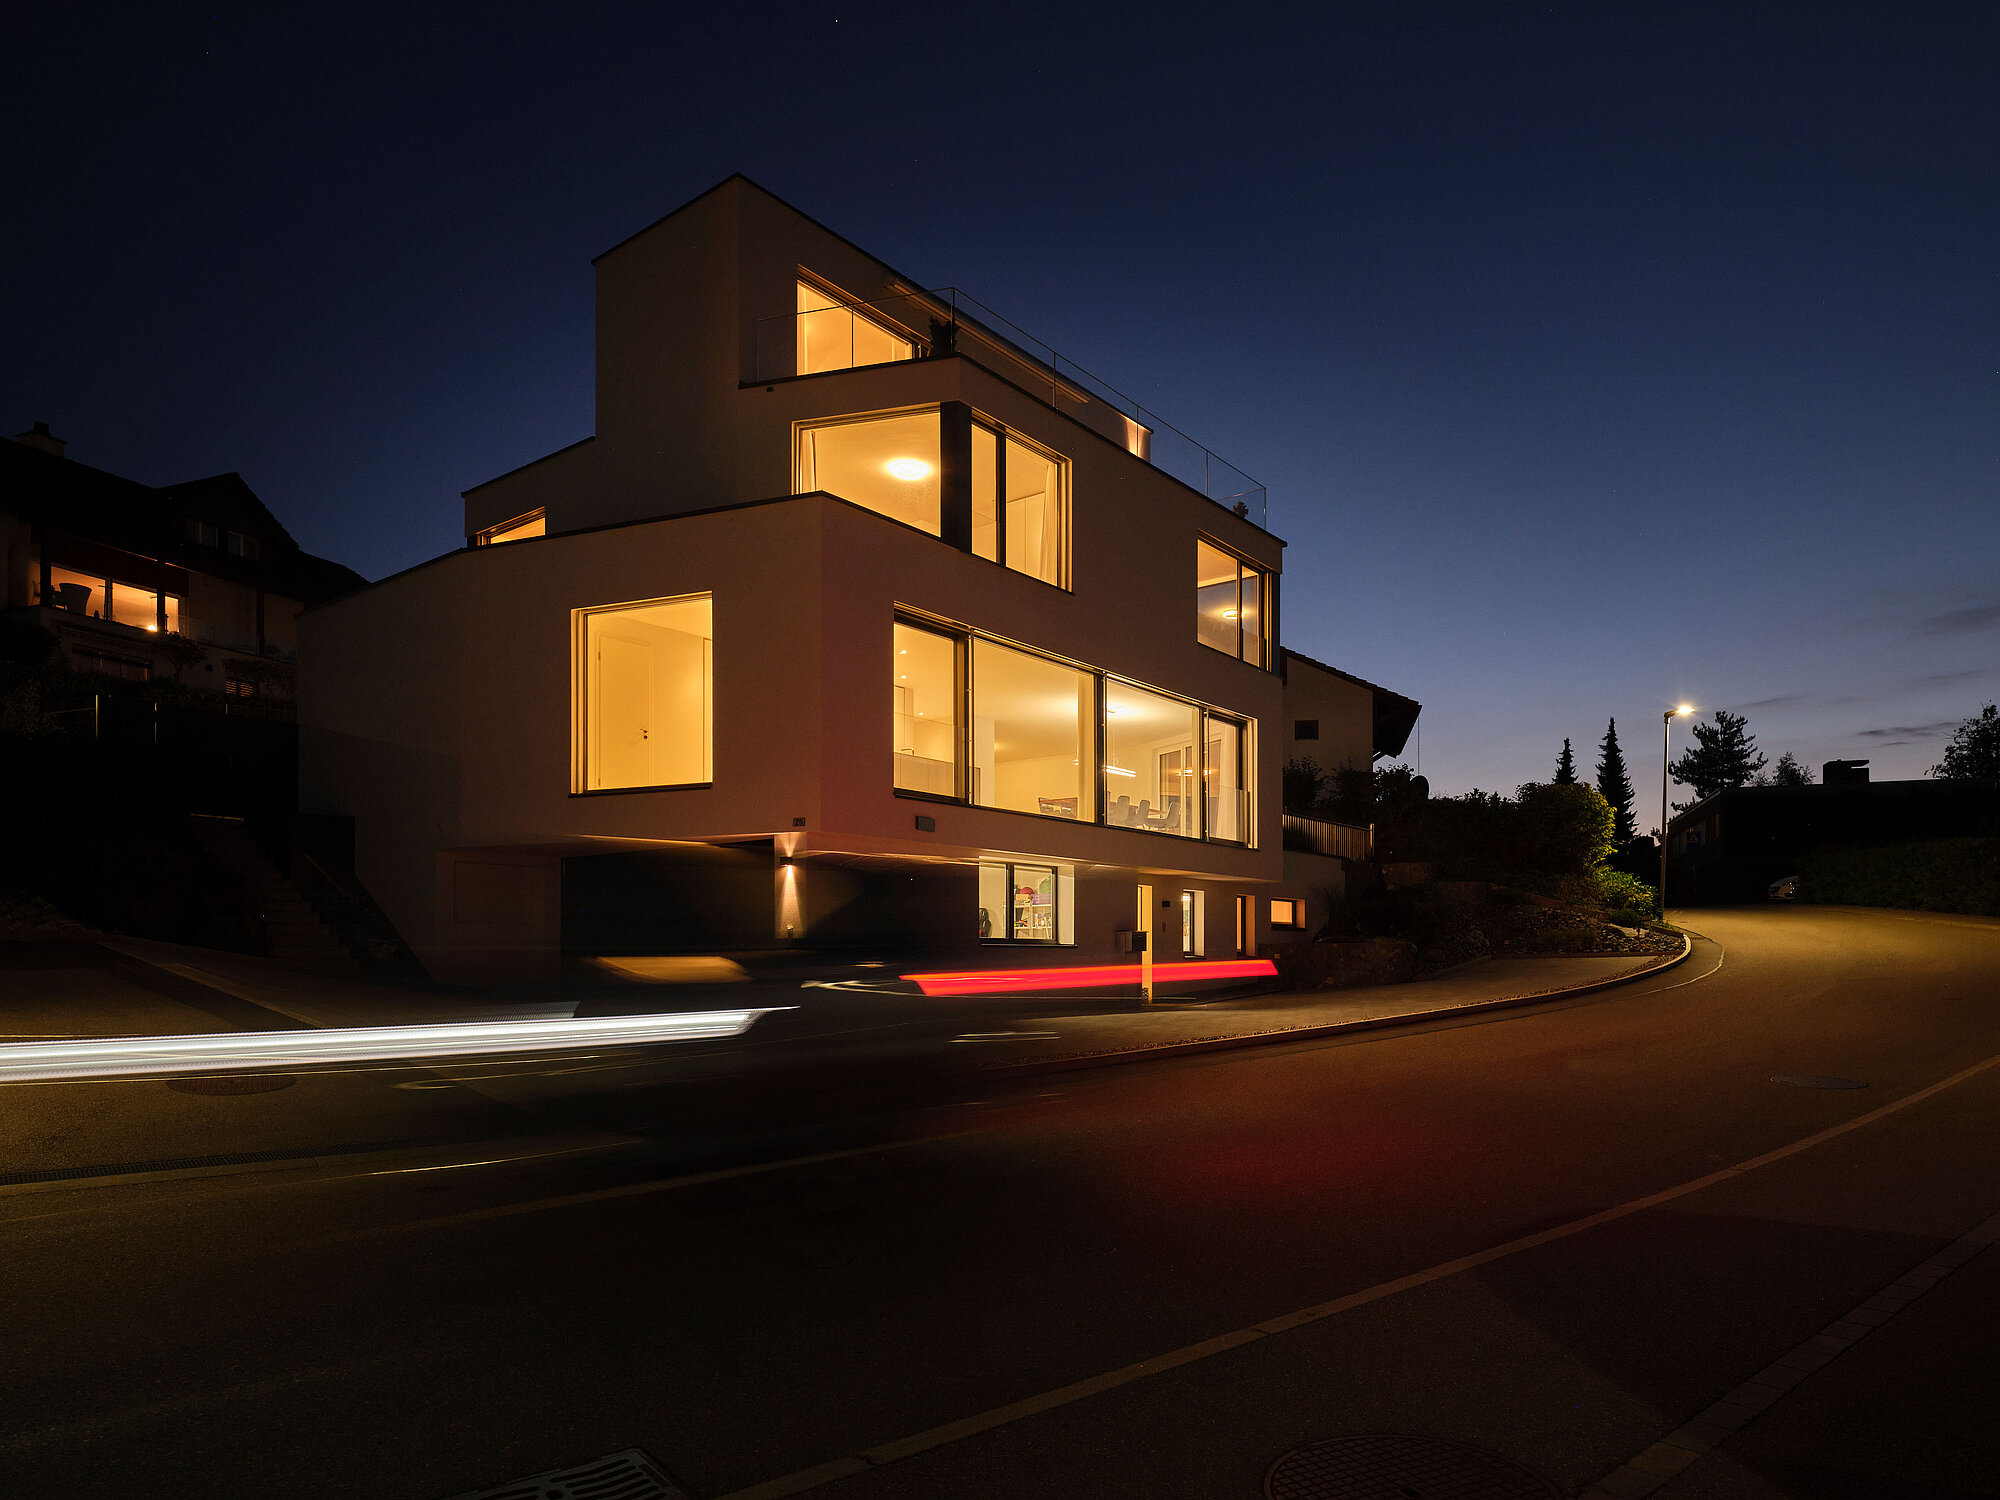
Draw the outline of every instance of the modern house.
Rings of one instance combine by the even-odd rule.
[[[151,488],[67,458],[65,442],[39,423],[0,447],[0,605],[13,620],[38,624],[54,634],[71,670],[142,682],[169,676],[228,700],[289,697],[299,614],[307,606],[360,586],[365,580],[339,563],[305,553],[237,473]]]
[[[451,978],[548,973],[565,953],[715,951],[792,945],[960,955],[990,966],[1109,962],[1147,928],[1158,956],[1251,954],[1269,940],[1274,899],[1292,916],[1278,806],[1288,711],[1276,635],[1284,544],[1263,527],[1263,491],[1220,460],[957,292],[928,290],[740,176],[732,177],[597,259],[596,434],[464,494],[466,547],[306,613],[302,628],[302,806],[354,819],[357,873],[434,975]],[[1361,689],[1319,713],[1342,744],[1373,745],[1376,703]]]

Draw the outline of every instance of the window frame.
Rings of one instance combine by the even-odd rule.
[[[1267,897],[1267,919],[1271,929],[1285,931],[1302,931],[1306,929],[1305,903],[1302,898]],[[1277,908],[1281,903],[1290,908],[1288,919],[1281,922],[1277,915]]]
[[[893,614],[893,622],[951,640],[955,647],[956,732],[955,797],[895,787],[891,776],[891,794],[897,797],[1044,820],[1072,827],[1095,827],[1194,844],[1256,849],[1256,719],[1011,639],[900,607]],[[1089,819],[983,804],[973,800],[970,783],[975,683],[972,643],[978,640],[1084,674],[1091,679],[1094,725],[1082,738],[1093,759],[1095,790],[1093,814]],[[1110,685],[1115,683],[1188,705],[1196,712],[1198,775],[1205,791],[1193,799],[1199,805],[1200,830],[1191,836],[1108,821],[1107,708]],[[1238,737],[1237,771],[1243,800],[1242,821],[1246,837],[1232,840],[1209,832],[1206,788],[1209,722],[1218,721],[1234,728]],[[892,767],[894,723],[890,723]],[[894,684],[894,657],[890,657],[891,680]]]
[[[970,740],[965,710],[970,701],[969,662],[969,639],[966,633],[924,618],[899,611],[893,617],[890,648],[894,650],[894,627],[913,629],[944,639],[950,643],[953,651],[953,696],[955,715],[953,742],[953,776],[954,792],[948,795],[895,786],[892,772],[892,791],[899,797],[957,805],[971,805],[967,790]],[[891,720],[891,765],[898,753],[894,743],[894,724]]]
[[[1270,617],[1275,590],[1271,571],[1207,533],[1197,533],[1196,627],[1195,640],[1205,648],[1247,663],[1261,670],[1270,670],[1273,653],[1270,644],[1273,635]],[[1199,548],[1204,545],[1234,560],[1237,564],[1236,651],[1231,652],[1204,639],[1201,632]],[[1246,573],[1257,580],[1257,636],[1255,657],[1244,651],[1243,599]]]
[[[644,599],[576,607],[571,610],[571,772],[569,793],[570,797],[595,797],[671,791],[710,790],[714,784],[714,740],[719,676],[712,670],[715,593],[712,589]],[[704,757],[710,774],[708,780],[610,787],[588,786],[590,670],[587,616],[689,602],[705,598],[710,602],[710,663],[706,730],[708,746]]]
[[[498,545],[509,545],[516,542],[539,539],[546,536],[546,507],[536,507],[509,520],[481,529],[474,533],[472,544],[475,548]],[[504,534],[536,522],[541,520],[544,530],[532,536],[511,537]]]
[[[993,474],[995,527],[995,555],[989,559],[971,547],[970,527],[976,495],[972,494],[972,465],[965,466],[967,535],[966,552],[1025,578],[1071,593],[1071,560],[1073,529],[1071,510],[1072,479],[1070,458],[1019,430],[960,403],[950,403],[961,408],[966,419],[968,444],[973,428],[991,434],[995,445]],[[1056,474],[1055,509],[1060,536],[1056,578],[1052,580],[1022,569],[1009,560],[1007,514],[1007,448],[1010,441],[1032,451],[1050,463]],[[947,421],[958,415],[947,407],[942,414]],[[953,503],[950,495],[940,496],[947,509]]]
[[[976,939],[983,946],[1000,946],[1046,948],[1075,947],[1074,939],[1066,943],[1062,938],[1063,866],[1054,860],[982,860],[976,862],[976,870],[995,868],[1003,870],[1008,896],[1008,905],[1003,911],[1005,935],[989,935]],[[1049,910],[1052,936],[1045,939],[1013,936],[1012,931],[1012,895],[1016,868],[1027,868],[1049,872],[1052,884],[1052,898]]]
[[[929,340],[920,337],[914,330],[900,325],[880,314],[871,306],[803,265],[795,266],[794,308],[799,287],[807,288],[830,300],[840,309],[869,323],[890,338],[909,345],[911,353],[901,358],[864,364],[855,363],[807,372],[799,368],[798,342],[803,333],[802,320],[811,313],[794,311],[793,378],[843,373],[850,370],[882,368],[889,365],[918,361],[929,357]],[[829,308],[812,310],[816,312],[833,311]]]

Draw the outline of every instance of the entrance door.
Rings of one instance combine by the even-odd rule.
[[[1203,952],[1203,929],[1205,914],[1204,892],[1188,890],[1180,894],[1181,955],[1185,958],[1200,956]]]

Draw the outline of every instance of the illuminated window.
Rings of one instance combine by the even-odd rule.
[[[485,546],[541,537],[546,534],[545,512],[538,509],[523,516],[494,527],[485,529],[475,534],[474,545]]]
[[[1205,644],[1262,667],[1265,663],[1263,622],[1266,585],[1263,572],[1204,540],[1197,539],[1198,638]]]
[[[974,421],[971,427],[972,550],[974,554],[1059,587],[1066,587],[1068,540],[1067,507],[1068,461],[1014,434]]]
[[[913,359],[916,350],[912,340],[894,331],[863,308],[802,279],[797,284],[797,373],[803,375]]]
[[[1106,823],[1191,838],[1200,836],[1196,787],[1199,774],[1200,710],[1192,703],[1158,694],[1116,679],[1105,680],[1105,775]]]
[[[179,631],[179,598],[170,594],[163,597],[157,590],[58,567],[50,567],[50,586],[42,601],[46,605],[156,633],[159,628],[163,605],[166,631]]]
[[[941,446],[939,410],[935,409],[799,425],[796,431],[796,493],[830,493],[936,536],[941,534]]]
[[[893,687],[894,788],[941,797],[959,797],[960,738],[957,711],[961,699],[958,640],[948,635],[899,622],[894,627]]]
[[[1073,875],[1055,866],[1013,863],[980,864],[979,869],[977,932],[982,941],[1073,945]]]
[[[1270,923],[1274,928],[1303,929],[1305,925],[1305,903],[1299,899],[1275,898],[1270,901]]]
[[[1209,711],[1203,711],[1204,760],[1201,774],[1204,788],[1204,832],[1207,839],[1232,842],[1248,842],[1249,817],[1248,794],[1244,773],[1245,722]]]
[[[1095,821],[1095,675],[976,637],[972,644],[972,800],[978,805],[1087,821]]]
[[[580,610],[581,790],[702,784],[712,781],[712,595],[686,597]]]

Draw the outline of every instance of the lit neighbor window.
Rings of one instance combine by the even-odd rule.
[[[712,596],[705,595],[581,610],[581,790],[699,785],[712,781]]]

